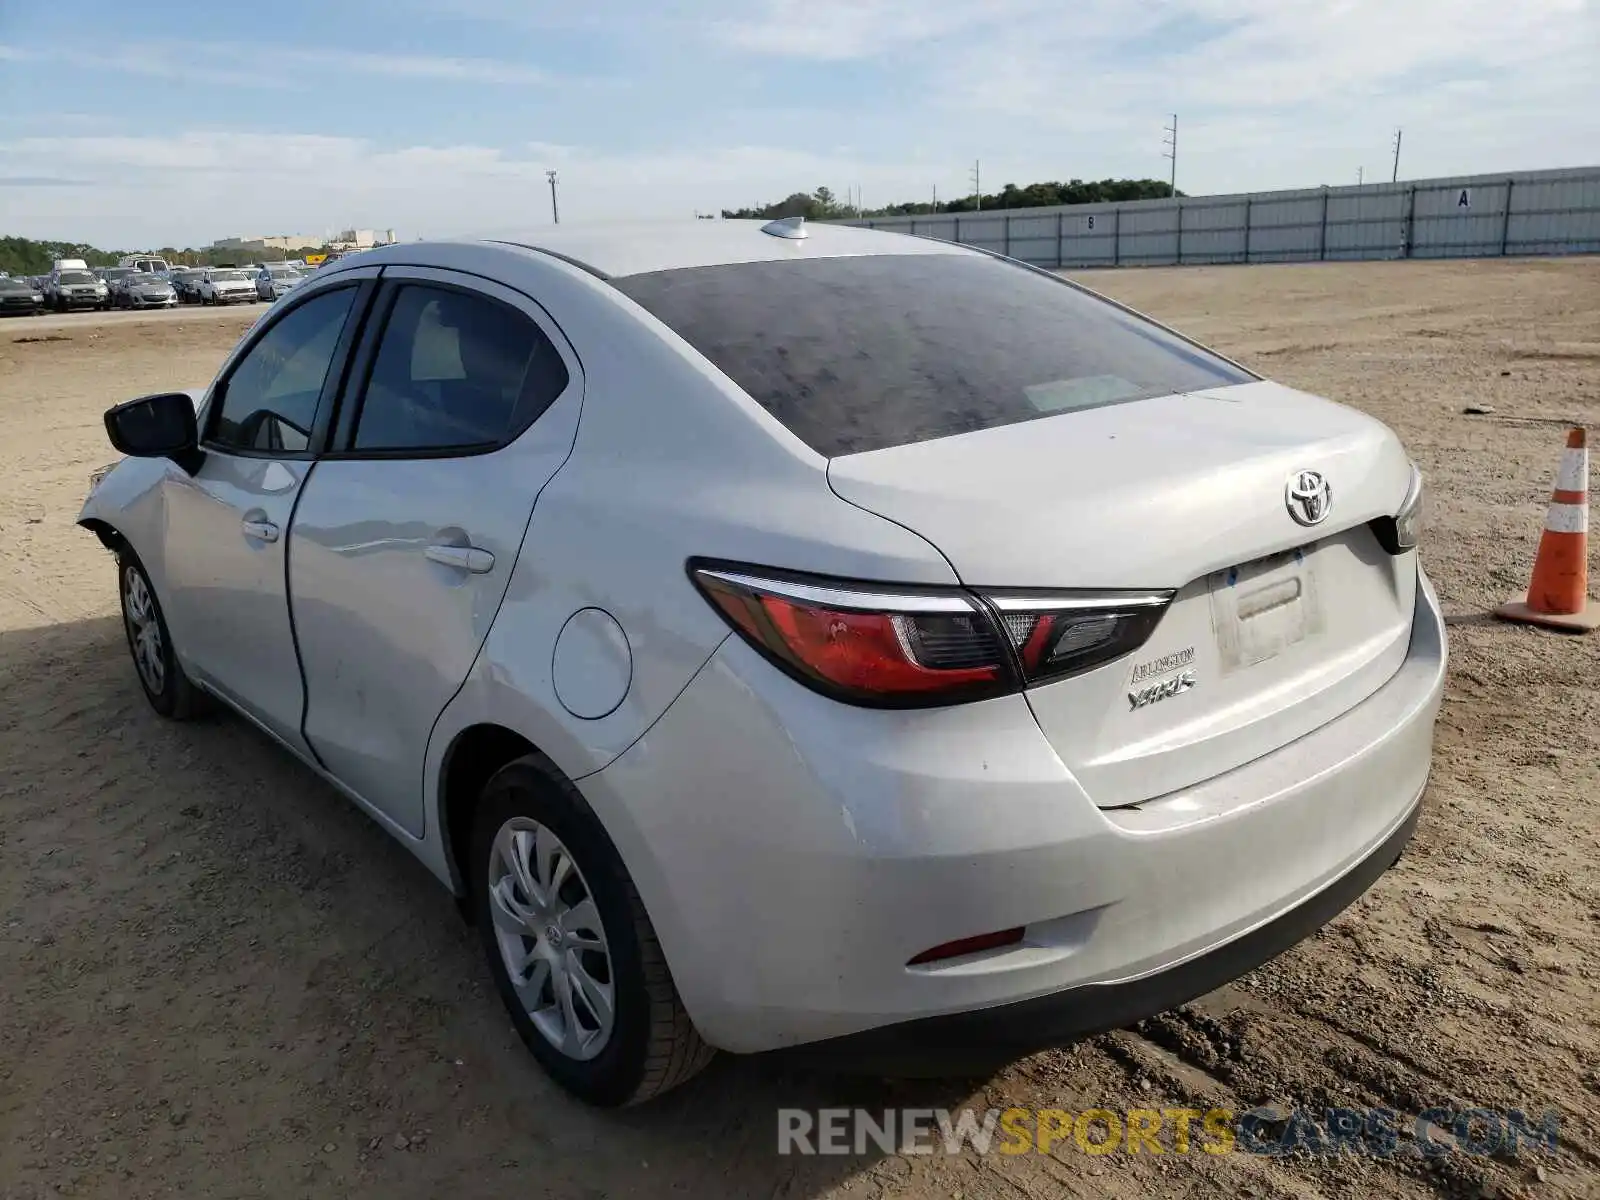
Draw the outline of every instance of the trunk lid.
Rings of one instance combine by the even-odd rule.
[[[1366,523],[1399,507],[1411,476],[1407,456],[1388,428],[1353,410],[1266,381],[1090,409],[831,460],[829,480],[839,496],[923,535],[947,557],[961,580],[973,588],[1173,588],[1177,595],[1149,640],[1136,653],[1072,678],[1031,688],[1026,695],[1042,730],[1096,803],[1106,808],[1135,803],[1211,778],[1308,733],[1368,697],[1397,670],[1407,653],[1416,579],[1415,554],[1388,555]],[[1332,493],[1329,513],[1320,524],[1305,527],[1290,516],[1289,482],[1306,469],[1322,473]]]

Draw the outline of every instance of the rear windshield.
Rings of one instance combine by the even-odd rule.
[[[974,255],[876,255],[685,268],[612,279],[613,284],[683,337],[804,442],[827,457],[897,446],[1114,403],[1247,382],[1254,377],[1176,336],[1058,280],[993,258]]]

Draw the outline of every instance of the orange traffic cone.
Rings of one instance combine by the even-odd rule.
[[[1600,605],[1587,595],[1588,461],[1585,429],[1570,429],[1535,562],[1530,589],[1497,609],[1495,615],[1505,620],[1542,625],[1566,631],[1588,632],[1600,627]]]

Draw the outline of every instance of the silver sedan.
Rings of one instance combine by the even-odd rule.
[[[292,267],[275,265],[261,267],[255,276],[255,285],[258,299],[264,301],[275,301],[293,290],[304,278],[301,272]]]
[[[244,715],[359,806],[466,902],[509,1019],[555,1080],[596,1104],[633,1103],[683,1082],[712,1052],[788,1051],[858,1069],[967,1071],[1157,1012],[1224,984],[1313,932],[1361,894],[1408,843],[1426,782],[1447,651],[1438,602],[1417,558],[1422,481],[1393,433],[1365,415],[1274,383],[1056,275],[970,248],[856,228],[729,222],[542,230],[519,242],[414,243],[375,249],[320,270],[249,329],[206,393],[146,396],[106,414],[122,462],[96,481],[79,519],[115,553],[126,634],[141,687],[158,713],[185,719],[220,702]]]

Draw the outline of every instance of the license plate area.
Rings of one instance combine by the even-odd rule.
[[[1315,546],[1310,546],[1243,564],[1214,574],[1210,580],[1211,607],[1220,669],[1225,675],[1270,660],[1322,630],[1323,614],[1318,593]]]

